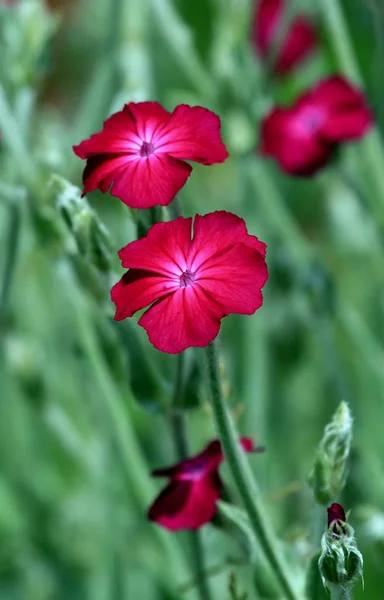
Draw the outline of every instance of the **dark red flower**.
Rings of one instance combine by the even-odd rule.
[[[274,67],[274,72],[278,75],[283,75],[290,71],[310,55],[317,45],[317,37],[315,28],[305,16],[300,14],[293,20],[284,40],[281,45]],[[256,50],[262,58],[266,58],[271,50],[280,25],[284,16],[285,4],[285,0],[260,0],[256,6],[252,31],[252,40]]]
[[[175,465],[153,471],[152,475],[156,477],[170,477],[170,482],[159,494],[149,509],[148,514],[149,519],[169,530],[196,529],[213,519],[217,510],[217,502],[220,497],[223,486],[218,470],[224,458],[219,440],[214,440],[208,444],[202,452]],[[261,447],[255,447],[252,438],[241,438],[240,442],[245,452],[261,452],[265,449]]]
[[[224,211],[218,211],[204,216],[196,215],[192,228],[192,218],[178,218],[174,221],[155,224],[144,238],[129,244],[119,252],[123,267],[130,269],[111,290],[111,297],[116,306],[115,320],[121,320],[132,316],[137,311],[150,305],[149,309],[142,315],[138,322],[147,332],[151,343],[159,350],[169,353],[177,353],[191,346],[203,347],[209,344],[219,333],[221,319],[231,313],[252,314],[262,305],[263,297],[261,291],[268,277],[265,255],[266,245],[248,233],[243,219]]]
[[[87,161],[83,176],[83,195],[97,188],[119,198],[130,207],[139,208],[148,208],[157,205],[168,205],[186,182],[192,170],[191,166],[183,161],[188,160],[207,165],[223,162],[229,156],[220,138],[220,118],[207,109],[197,106],[179,105],[171,114],[156,102],[127,103],[121,112],[117,112],[107,119],[101,132],[93,135],[73,148],[76,155]]]
[[[343,506],[337,503],[333,503],[330,507],[327,508],[328,518],[328,528],[332,526],[333,535],[339,536],[340,532],[345,532],[344,523],[345,525],[346,519],[345,512]]]
[[[372,114],[367,104],[364,94],[341,76],[336,75],[323,80],[312,89],[302,94],[291,108],[274,108],[263,121],[261,129],[261,143],[260,150],[262,154],[274,157],[285,172],[298,176],[310,176],[331,160],[337,147],[343,142],[361,138],[369,129],[373,122]]]

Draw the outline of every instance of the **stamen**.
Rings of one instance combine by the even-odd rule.
[[[154,153],[155,149],[154,144],[153,146],[152,142],[148,142],[144,141],[140,150],[140,155],[143,157],[148,157],[152,154]]]
[[[185,270],[180,277],[180,287],[186,287],[193,284],[195,281],[195,274],[190,272],[189,270]]]

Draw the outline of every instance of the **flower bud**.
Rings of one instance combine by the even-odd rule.
[[[352,417],[347,403],[342,402],[339,406],[331,421],[325,428],[323,437],[318,448],[312,470],[308,479],[310,486],[313,490],[316,501],[320,504],[327,504],[341,492],[344,487],[348,471],[347,468],[347,463],[350,451],[352,436]]]
[[[324,586],[330,589],[337,587],[344,589],[349,589],[353,587],[359,579],[363,577],[363,557],[357,546],[353,528],[345,520],[345,515],[343,507],[337,503],[328,508],[328,529],[323,535],[321,542],[321,552],[318,564],[322,580]]]
[[[50,185],[52,190],[56,198],[58,207],[66,224],[76,243],[78,253],[89,263],[93,264],[99,272],[107,272],[110,268],[110,258],[112,245],[109,238],[109,234],[105,226],[99,219],[94,210],[91,208],[86,199],[81,197],[81,193],[78,188],[59,176],[55,175],[51,178]]]

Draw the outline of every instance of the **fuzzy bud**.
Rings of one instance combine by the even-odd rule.
[[[112,245],[110,241],[108,231],[95,212],[90,206],[85,198],[81,198],[81,193],[79,189],[61,177],[55,175],[51,177],[50,186],[57,200],[57,205],[71,235],[69,242],[74,240],[77,251],[87,262],[93,264],[99,272],[107,272],[110,268],[110,258]]]
[[[363,557],[357,546],[353,528],[345,520],[345,515],[343,507],[338,504],[333,504],[328,510],[328,529],[323,535],[321,542],[321,552],[318,564],[323,584],[327,588],[331,589],[339,587],[345,590],[351,589],[363,575]]]
[[[320,504],[328,504],[341,492],[344,487],[348,471],[347,464],[351,446],[352,434],[352,417],[347,403],[342,402],[339,406],[331,421],[325,428],[323,437],[318,448],[312,470],[308,478],[309,484],[313,490],[316,501]]]

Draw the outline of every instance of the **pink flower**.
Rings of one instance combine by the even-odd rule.
[[[183,161],[188,160],[208,165],[222,162],[229,156],[221,140],[219,117],[207,109],[197,106],[179,105],[171,114],[156,102],[127,103],[121,112],[117,112],[107,119],[101,132],[93,135],[73,148],[76,155],[87,161],[83,176],[83,195],[97,188],[119,198],[130,207],[139,208],[148,208],[157,205],[168,205],[186,182],[192,170],[191,166]]]
[[[317,37],[315,28],[307,18],[302,15],[298,15],[292,22],[285,38],[282,43],[274,66],[274,70],[277,75],[284,75],[290,71],[310,55],[317,45]],[[252,41],[256,49],[262,58],[266,58],[271,50],[281,22],[282,21],[285,8],[285,0],[260,0],[256,6],[252,34]]]
[[[169,477],[171,481],[159,494],[148,511],[148,518],[169,530],[174,531],[182,529],[197,529],[214,518],[217,510],[217,502],[220,497],[223,486],[218,470],[224,458],[219,440],[214,440],[208,444],[202,452],[173,466],[153,471],[152,475],[156,477]],[[240,442],[244,452],[261,452],[265,449],[261,447],[255,447],[252,438],[241,438]]]
[[[290,108],[274,108],[264,120],[261,129],[261,153],[275,158],[282,169],[287,173],[298,176],[311,176],[333,158],[336,148],[343,142],[360,139],[372,126],[373,118],[363,93],[338,74],[323,80],[312,89],[306,92]]]
[[[221,319],[231,313],[252,314],[261,306],[263,300],[261,290],[268,278],[265,256],[266,245],[248,233],[243,219],[222,210],[203,216],[197,215],[192,226],[192,218],[178,218],[173,221],[155,224],[144,238],[129,244],[119,252],[123,267],[130,269],[111,290],[111,297],[116,306],[115,320],[121,320],[132,316],[137,311],[150,305],[149,309],[141,316],[138,322],[147,332],[151,343],[159,350],[169,353],[178,353],[191,346],[203,347],[209,344],[219,333]]]

